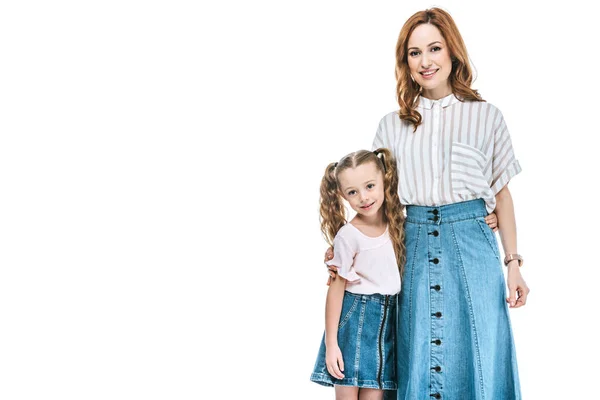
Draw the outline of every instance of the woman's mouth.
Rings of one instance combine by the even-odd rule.
[[[427,70],[420,73],[423,77],[425,79],[430,79],[436,74],[439,69],[435,69],[431,70]]]

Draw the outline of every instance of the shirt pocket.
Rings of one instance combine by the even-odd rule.
[[[464,195],[471,195],[480,197],[490,190],[490,186],[484,174],[484,169],[487,164],[488,160],[486,156],[483,152],[476,148],[466,144],[458,142],[453,142],[451,150],[451,162],[450,160],[452,188],[454,193]]]

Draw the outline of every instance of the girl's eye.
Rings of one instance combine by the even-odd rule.
[[[408,54],[412,57],[414,57],[420,53],[417,51],[412,51]]]
[[[352,190],[348,192],[348,195],[351,196],[355,194],[356,192],[353,190]]]
[[[372,189],[375,185],[376,184],[368,184],[367,187],[368,189]]]

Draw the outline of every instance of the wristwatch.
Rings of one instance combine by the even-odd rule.
[[[510,262],[514,260],[518,260],[518,266],[521,267],[523,263],[523,259],[521,255],[517,254],[507,254],[504,260],[504,265],[507,266]]]

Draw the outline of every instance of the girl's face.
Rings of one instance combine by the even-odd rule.
[[[418,26],[413,32],[409,38],[408,43],[407,60],[411,75],[413,78],[423,89],[422,93],[425,98],[438,99],[450,94],[452,91],[448,79],[452,70],[451,56],[441,33],[438,28],[431,24],[424,23]]]
[[[384,188],[383,175],[374,162],[369,162],[353,168],[347,168],[338,174],[338,179],[343,196],[348,202],[353,210],[359,214],[366,217],[376,216],[379,212],[384,201]]]

